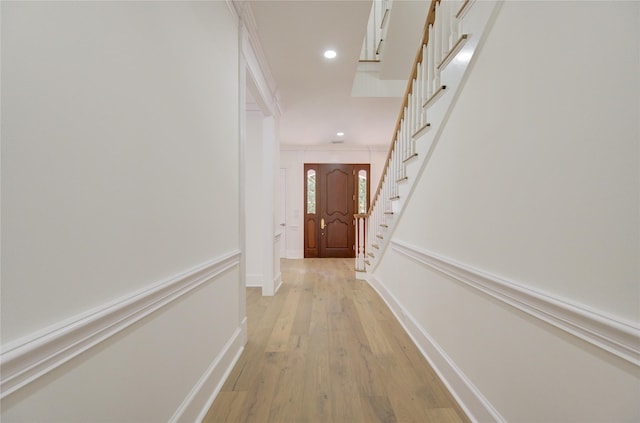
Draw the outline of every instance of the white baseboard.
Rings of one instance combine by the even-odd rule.
[[[420,325],[374,275],[370,275],[367,281],[380,295],[417,346],[470,419],[475,422],[504,422],[505,420],[475,386],[457,366],[441,347],[437,343]]]
[[[274,290],[274,294],[278,292],[278,291],[282,285],[283,281],[282,280],[282,274],[279,272],[277,276],[275,277],[273,282]]]
[[[246,339],[246,318],[237,329],[200,379],[190,392],[171,418],[169,422],[192,421],[200,422],[203,420],[244,349],[244,344],[243,340]]]
[[[303,259],[304,257],[304,255],[302,250],[286,250],[286,257],[283,258],[290,259]]]
[[[263,285],[263,281],[264,279],[262,274],[247,274],[246,277],[246,287],[262,287]]]

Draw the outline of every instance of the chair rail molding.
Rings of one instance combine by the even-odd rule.
[[[575,303],[549,293],[539,291],[464,264],[421,248],[413,246],[398,240],[391,240],[392,249],[438,272],[465,284],[521,311],[556,327],[633,364],[640,367],[640,328],[636,325],[608,315],[583,304]]]
[[[167,280],[161,281],[116,300],[110,302],[60,322],[3,346],[0,356],[0,370],[2,377],[0,384],[0,398],[4,398],[17,390],[118,333],[147,316],[215,278],[234,267],[239,266],[241,254],[239,250],[233,250],[223,255],[194,267]]]

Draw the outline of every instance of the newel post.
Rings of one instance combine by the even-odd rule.
[[[355,263],[356,275],[359,272],[366,272],[365,261],[366,251],[365,244],[366,240],[365,236],[366,232],[366,222],[367,214],[354,214],[355,224]]]

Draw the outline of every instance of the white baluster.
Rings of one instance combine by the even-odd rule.
[[[451,2],[442,0],[440,4],[440,16],[436,16],[436,19],[441,19],[442,29],[442,34],[441,38],[442,48],[442,57],[440,61],[449,53],[451,46],[449,43],[450,33],[449,27],[450,25],[450,13],[449,11]]]
[[[389,178],[390,167],[389,167],[385,175],[385,179],[382,188],[381,196],[382,195],[381,203],[380,205],[383,212],[387,211],[388,192]],[[376,229],[376,234],[377,232],[377,227]]]
[[[362,218],[361,216],[359,224],[360,228],[359,233],[359,255],[361,258],[361,268],[365,270],[365,265],[364,261],[366,257],[366,251],[364,243],[365,243],[365,232],[366,220],[363,216]]]
[[[415,90],[416,95],[414,100],[415,112],[415,129],[416,131],[420,129],[422,125],[421,124],[421,110],[422,110],[421,106],[422,102],[421,93],[421,87],[422,79],[421,75],[422,71],[421,68],[422,64],[418,62],[416,71]]]
[[[411,132],[407,125],[405,125],[403,129],[403,135],[402,133],[403,141],[408,147],[411,138],[412,136]],[[409,156],[406,153],[405,158]]]
[[[413,96],[411,92],[407,95],[407,105],[404,110],[403,115],[409,129],[411,128],[412,124],[412,98]]]
[[[426,97],[427,101],[431,97],[434,91],[435,83],[435,46],[434,48],[435,42],[434,40],[435,36],[435,30],[433,25],[429,25],[429,42],[427,47],[428,55],[428,59],[427,63],[428,67],[428,73],[427,77],[428,79]]]
[[[393,158],[394,164],[395,178],[396,182],[400,177],[400,170],[398,164],[398,153],[397,149],[394,149],[394,154]],[[397,183],[394,183],[392,187],[393,188],[391,192],[391,197],[395,197],[397,190]]]
[[[394,165],[396,170],[396,174],[397,176],[396,180],[398,180],[402,177],[400,165],[399,167],[399,155],[397,150],[396,148],[394,159]],[[398,185],[394,183],[394,187],[392,196],[396,196],[397,195]]]
[[[406,141],[408,146],[407,147],[407,158],[412,156],[413,154],[414,139],[413,136],[409,136]],[[421,116],[423,108],[422,107],[422,99],[419,99],[416,106],[418,108],[420,115]],[[421,128],[420,124],[417,129]]]
[[[400,155],[402,156],[404,153],[404,146],[400,137],[399,136],[400,131],[398,131],[397,130],[396,135],[394,138],[394,142],[393,142],[395,146],[394,148],[398,150]],[[402,122],[401,120],[401,124],[402,126]]]
[[[356,271],[362,270],[362,268],[360,264],[360,260],[359,247],[360,249],[359,238],[360,233],[359,230],[359,218],[354,216],[355,238],[354,252],[355,258],[355,263],[354,263]]]
[[[404,125],[403,131],[405,135],[408,134],[410,135],[411,128],[410,124],[411,125],[409,121],[405,122],[405,127]],[[405,107],[403,112],[404,116],[407,116],[409,112],[408,109],[408,107]]]
[[[386,195],[385,196],[385,200],[387,201],[387,205],[386,210],[389,210],[390,198],[392,196],[393,182],[396,176],[396,171],[395,167],[393,151],[392,152],[392,153],[390,165],[390,178]]]
[[[436,71],[438,65],[442,59],[443,52],[442,51],[442,22],[440,10],[441,6],[440,3],[436,3],[435,12],[434,33],[434,37],[433,41],[435,50],[434,49]]]
[[[440,7],[439,3],[436,9],[435,27],[434,52],[435,56],[434,69],[434,94],[440,86],[440,72],[439,65],[444,57],[445,53],[442,48],[443,30],[443,20],[439,18],[441,18],[442,14],[440,11]]]
[[[427,57],[427,45],[423,43],[422,50],[422,75],[421,92],[421,96],[420,107],[426,99],[426,88],[428,84],[428,69],[429,65]]]
[[[457,0],[452,1],[450,17],[450,45],[453,46],[457,42],[459,35],[460,31],[459,24],[459,19],[455,16],[459,10],[461,6],[461,1]]]
[[[356,270],[361,271],[365,271],[364,254],[364,223],[365,219],[362,215],[355,218],[356,237],[355,235],[355,252],[356,258],[355,262]]]
[[[409,125],[405,125],[402,136],[403,142],[405,145],[405,153],[403,156],[403,160],[409,156],[409,150],[410,138],[411,140],[413,134],[411,133],[413,132],[410,126]],[[402,177],[406,176],[406,169],[404,161],[402,163],[403,168],[403,172]]]
[[[394,159],[395,163],[396,173],[398,176],[399,180],[402,176],[402,170],[400,164],[400,154],[396,144],[396,148],[394,150]],[[393,193],[393,197],[397,196],[398,192],[398,185],[396,184],[395,183]]]
[[[418,106],[417,101],[419,97],[417,93],[417,72],[416,74],[416,78],[412,82],[412,94],[413,92],[412,101],[412,121],[411,134],[415,133],[419,127],[418,114]],[[417,67],[416,72],[419,71]]]

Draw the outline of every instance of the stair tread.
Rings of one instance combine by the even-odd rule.
[[[403,162],[405,162],[409,161],[414,158],[418,156],[418,153],[413,153],[413,154],[403,160]]]

